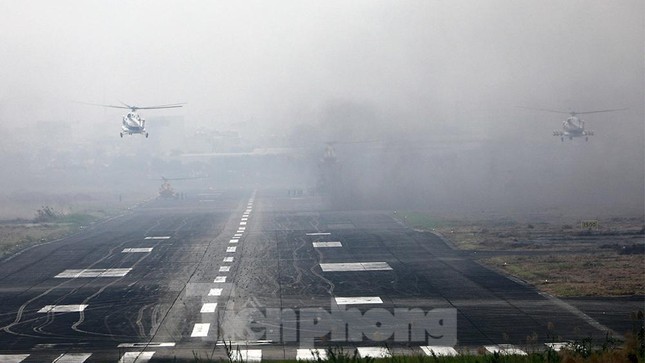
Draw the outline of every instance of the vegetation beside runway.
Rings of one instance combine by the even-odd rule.
[[[458,249],[477,252],[486,252],[481,260],[484,264],[517,277],[535,286],[541,290],[560,297],[645,295],[645,267],[643,263],[645,254],[645,230],[642,217],[626,218],[613,218],[597,221],[594,228],[583,228],[584,222],[555,220],[532,222],[505,219],[470,221],[444,220],[422,212],[399,212],[395,217],[412,228],[438,233]]]

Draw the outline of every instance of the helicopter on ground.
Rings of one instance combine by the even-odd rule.
[[[122,130],[120,133],[121,139],[124,134],[130,135],[137,134],[141,134],[148,138],[149,134],[145,128],[145,120],[137,112],[137,110],[148,109],[155,109],[178,108],[183,107],[184,103],[169,104],[165,105],[151,106],[147,106],[143,107],[139,106],[132,106],[121,102],[122,106],[115,105],[93,104],[94,105],[112,108],[127,109],[131,110],[127,114],[122,116]]]
[[[586,114],[610,112],[625,110],[625,108],[619,109],[613,109],[590,111],[581,112],[571,111],[567,111],[544,109],[538,109],[521,107],[522,108],[556,113],[567,114],[570,116],[562,122],[562,130],[557,130],[553,131],[553,136],[559,136],[562,142],[564,142],[565,137],[572,141],[574,137],[584,137],[586,142],[589,140],[589,136],[593,136],[594,132],[585,128],[585,121],[577,115]]]

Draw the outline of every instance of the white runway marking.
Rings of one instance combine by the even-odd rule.
[[[227,247],[226,252],[229,253],[234,253],[236,252],[236,248],[238,248],[234,246],[232,247]]]
[[[262,359],[262,350],[258,349],[252,349],[246,350],[242,349],[232,348],[231,361],[236,362],[260,362]]]
[[[210,323],[196,323],[194,326],[191,336],[192,337],[207,337],[210,326]]]
[[[392,270],[392,269],[387,262],[364,262],[360,263],[320,263],[321,270],[325,272],[348,271],[381,271]]]
[[[233,234],[235,235],[232,237],[237,238],[238,238],[242,236],[244,234],[240,233],[235,233],[237,234]]]
[[[123,277],[133,269],[131,268],[114,268],[110,269],[69,269],[62,272],[55,276],[55,278],[81,278],[104,277]]]
[[[126,248],[122,250],[122,253],[147,253],[152,251],[154,249],[152,248]]]
[[[250,214],[252,211],[252,209],[248,209],[243,213],[248,214]]]
[[[234,257],[225,257],[223,260],[223,262],[228,263],[230,263],[234,261]]]
[[[47,305],[42,308],[37,312],[40,313],[47,313],[51,312],[56,313],[79,312],[83,311],[88,305],[84,304],[80,304],[76,305]]]
[[[230,266],[222,266],[219,268],[219,272],[229,272],[230,270]]]
[[[454,348],[446,346],[423,346],[419,347],[424,351],[425,354],[429,356],[433,356],[433,352],[435,356],[456,356],[459,354],[458,353]]]
[[[214,281],[214,283],[225,283],[226,281],[226,276],[217,276]]]
[[[90,353],[64,353],[55,359],[52,363],[82,363],[89,358],[92,354]]]
[[[239,225],[243,226],[247,225],[247,222],[243,221],[239,223],[241,224]]]
[[[9,355],[0,354],[0,363],[19,363],[26,359],[29,355],[30,354],[7,354]]]
[[[564,348],[570,347],[571,343],[565,342],[555,342],[553,343],[545,343],[546,346],[555,351],[558,352]]]
[[[149,236],[144,238],[147,240],[162,240],[169,239],[172,237],[170,236]]]
[[[376,297],[335,297],[335,300],[338,305],[362,304],[381,304],[383,303],[380,297],[374,296]]]
[[[213,288],[215,289],[210,289],[208,296],[221,296],[222,290],[224,289],[220,288]]]
[[[238,243],[239,241],[239,239],[232,239],[228,242],[231,243]]]
[[[176,343],[172,342],[168,342],[154,343],[155,342],[147,343],[143,342],[140,342],[136,343],[122,343],[117,346],[119,348],[135,348],[166,347],[174,347]]]
[[[243,217],[242,219],[241,217],[241,221],[248,221],[248,218]]]
[[[342,247],[342,246],[341,242],[337,241],[332,241],[328,242],[314,242],[312,243],[314,248],[319,248],[338,247]]]
[[[305,360],[305,361],[309,360],[318,361],[319,357],[322,361],[327,359],[327,351],[323,349],[297,349],[296,360]]]
[[[214,313],[217,307],[217,303],[204,303],[200,311],[200,313]]]
[[[246,227],[239,227],[238,229],[238,233],[240,232],[244,232],[246,229]]]
[[[249,216],[249,214],[246,214],[246,213],[242,215],[242,218],[248,218]]]
[[[509,344],[502,344],[498,345],[484,346],[485,349],[492,354],[496,352],[503,355],[528,355],[525,352]]]
[[[327,236],[332,234],[328,232],[312,232],[310,233],[306,233],[306,236]]]
[[[147,362],[152,358],[155,353],[154,351],[152,352],[127,352],[123,354],[123,355],[119,361],[119,363],[143,363]]]
[[[358,347],[357,349],[359,353],[360,357],[364,358],[370,356],[368,357],[377,358],[387,358],[391,357],[391,355],[388,349],[384,347]]]

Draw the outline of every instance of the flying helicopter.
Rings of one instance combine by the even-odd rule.
[[[127,109],[131,110],[127,114],[122,116],[122,130],[120,133],[121,139],[124,134],[130,135],[137,134],[141,134],[148,138],[149,134],[145,128],[145,120],[138,114],[138,110],[177,108],[183,107],[185,103],[181,103],[152,106],[133,106],[121,102],[122,106],[117,105],[91,104],[93,105],[112,108]]]
[[[594,132],[585,128],[585,121],[577,115],[610,112],[625,110],[625,108],[590,111],[581,112],[544,109],[529,108],[523,107],[522,108],[556,113],[567,114],[570,116],[562,122],[562,130],[557,130],[553,131],[553,136],[560,136],[562,143],[566,137],[567,138],[572,141],[574,137],[584,137],[586,142],[589,140],[589,136],[593,136]]]

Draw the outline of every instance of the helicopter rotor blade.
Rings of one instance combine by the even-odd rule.
[[[88,105],[98,106],[111,108],[126,109],[131,109],[131,107],[127,106],[129,107],[114,105],[99,104],[83,102],[79,102],[73,101],[76,103]]]
[[[577,112],[574,113],[578,114],[587,114],[598,113],[611,112],[618,111],[627,110],[627,108],[622,108],[620,109],[615,109],[599,110],[595,111]]]
[[[556,113],[565,114],[569,114],[574,113],[576,112],[569,111],[555,110],[549,109],[537,108],[527,107],[517,106],[517,108],[531,110],[542,111]]]
[[[156,106],[136,107],[136,109],[157,109],[176,108],[180,108],[187,103],[175,103],[177,104],[158,105]]]

